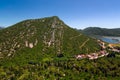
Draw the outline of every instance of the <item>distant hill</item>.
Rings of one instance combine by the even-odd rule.
[[[107,36],[120,36],[120,28],[110,29],[103,28],[95,27],[87,27],[89,28],[85,28],[85,29],[81,31],[85,34],[90,35],[94,35]]]
[[[4,28],[2,27],[0,27],[0,30]]]

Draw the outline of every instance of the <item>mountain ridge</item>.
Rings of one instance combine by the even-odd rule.
[[[120,28],[116,28],[110,29],[97,27],[89,27],[84,29],[81,31],[85,34],[90,35],[94,35],[107,36],[120,36]]]

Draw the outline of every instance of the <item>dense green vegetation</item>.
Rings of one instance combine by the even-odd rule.
[[[96,27],[87,27],[89,28],[85,28],[85,29],[81,31],[80,29],[80,31],[88,35],[94,35],[107,36],[120,36],[120,28],[113,29],[109,29]]]
[[[100,58],[96,60],[90,60],[86,59],[78,60],[75,57],[76,54],[87,54],[98,51],[100,50],[100,46],[98,44],[96,40],[84,35],[78,31],[69,27],[57,17],[55,16],[53,17],[38,19],[34,19],[26,20],[9,27],[2,30],[0,30],[0,80],[114,80],[119,80],[120,74],[120,61],[119,52],[115,57],[107,56],[109,57]]]
[[[20,63],[16,64],[18,65],[13,65],[13,63],[11,63],[11,66],[1,66],[0,69],[0,79],[3,80],[9,80],[7,79],[14,80],[47,80],[80,80],[119,80],[120,78],[120,57],[103,57],[105,58],[100,58],[96,60],[90,60],[82,59],[84,60],[79,60],[71,59],[73,60],[66,58],[68,59],[62,58],[57,58],[54,60],[46,60],[49,58],[45,58],[47,59],[43,61],[33,62],[29,62],[29,63],[24,65],[20,65]],[[6,63],[8,63],[7,60]],[[14,62],[16,62],[15,60]]]

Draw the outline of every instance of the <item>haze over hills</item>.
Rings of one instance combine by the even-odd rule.
[[[85,34],[90,35],[94,35],[107,36],[120,36],[120,28],[116,28],[110,29],[97,27],[89,27],[84,29],[81,31]]]
[[[2,27],[0,27],[0,30],[4,28]]]

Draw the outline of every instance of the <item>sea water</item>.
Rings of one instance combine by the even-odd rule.
[[[120,37],[107,36],[103,36],[102,38],[101,36],[101,40],[102,40],[109,43],[120,43]]]

